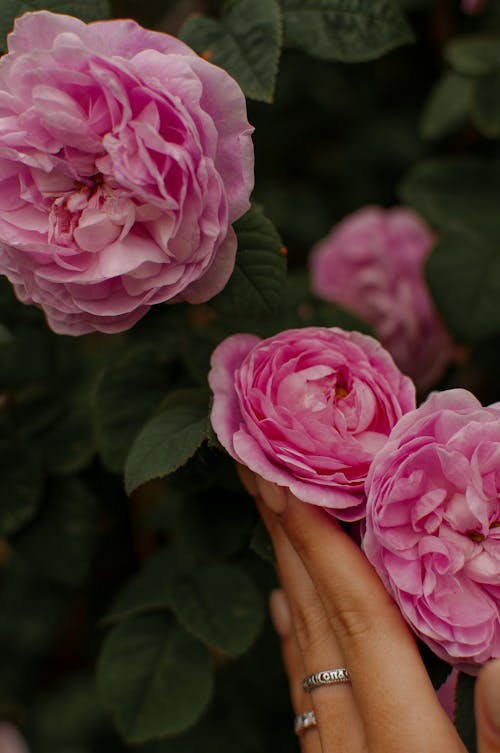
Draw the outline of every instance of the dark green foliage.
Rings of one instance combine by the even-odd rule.
[[[79,585],[89,572],[93,554],[97,528],[98,510],[95,498],[88,488],[77,478],[55,479],[47,484],[43,501],[39,512],[32,522],[15,537],[14,542],[15,549],[40,573],[56,581],[70,585]]]
[[[96,387],[93,404],[93,414],[98,447],[104,464],[110,471],[121,472],[131,446],[139,430],[162,400],[170,387],[169,373],[162,354],[152,347],[140,347],[113,364],[101,374]]]
[[[176,581],[173,589],[171,606],[178,620],[188,632],[210,646],[232,656],[236,656],[247,650],[254,641],[262,626],[263,618],[263,601],[256,587],[250,578],[243,572],[229,564],[213,563]]]
[[[175,471],[191,457],[207,436],[208,420],[208,396],[204,390],[186,390],[170,395],[170,404],[160,413],[145,424],[135,439],[127,458],[125,466],[125,486],[129,493],[145,482],[165,476]]]
[[[430,288],[450,329],[459,340],[471,341],[484,339],[500,332],[500,314],[498,304],[500,292],[500,246],[487,239],[477,238],[472,235],[451,233],[438,242],[430,258],[427,269]]]
[[[445,137],[461,128],[467,120],[472,93],[472,83],[468,77],[451,71],[444,74],[435,85],[431,91],[422,114],[420,124],[422,136],[427,139],[435,139]]]
[[[414,37],[395,0],[282,0],[285,41],[292,46],[301,48],[313,55],[326,60],[338,60],[346,62],[357,62],[374,58],[401,44],[413,41]]]
[[[222,292],[213,299],[213,307],[223,316],[237,312],[237,316],[263,316],[275,313],[280,305],[282,288],[285,282],[286,264],[284,256],[280,253],[282,246],[281,240],[272,223],[265,217],[260,209],[254,207],[235,224],[238,240],[238,249],[234,271],[228,283]]]
[[[102,650],[98,670],[98,684],[103,704],[113,712],[119,731],[129,743],[135,743],[181,732],[193,724],[201,715],[209,702],[213,689],[213,668],[206,649],[179,628],[165,615],[146,615],[121,623],[111,631]]]
[[[442,314],[451,331],[459,340],[468,341],[480,340],[500,332],[498,307],[500,260],[500,219],[495,198],[500,187],[500,169],[496,161],[489,161],[463,158],[421,163],[410,172],[402,186],[402,195],[434,224],[442,233],[428,261],[427,274],[431,291]]]
[[[22,443],[14,444],[6,439],[0,444],[0,531],[2,535],[9,535],[14,533],[32,518],[38,508],[42,494],[43,486],[42,464],[38,447],[32,447]]]
[[[246,96],[270,103],[273,99],[282,41],[282,21],[279,3],[275,0],[231,0],[224,6],[224,11],[220,19],[215,19],[199,16],[188,19],[180,33],[181,38],[200,54],[212,62],[225,68],[239,83]]]

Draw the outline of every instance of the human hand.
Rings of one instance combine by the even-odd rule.
[[[247,489],[255,498],[274,545],[278,572],[283,590],[274,593],[271,598],[272,617],[281,639],[284,662],[288,675],[293,708],[296,715],[313,709],[318,726],[307,728],[300,737],[301,753],[464,753],[465,747],[438,700],[418,651],[413,635],[370,564],[354,542],[327,513],[320,509],[300,502],[286,490],[263,480],[241,467],[240,475]],[[476,693],[479,753],[500,753],[500,732],[495,732],[495,697],[500,700],[500,670],[494,662],[481,672]],[[351,684],[323,685],[307,695],[302,691],[302,678],[319,670],[348,667],[351,678]]]

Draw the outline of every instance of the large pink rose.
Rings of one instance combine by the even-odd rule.
[[[334,228],[330,235],[313,249],[310,262],[313,290],[320,297],[340,304],[372,325],[378,338],[391,353],[398,366],[415,381],[418,387],[424,390],[433,385],[440,376],[452,356],[451,340],[438,315],[428,292],[423,273],[424,262],[435,240],[430,230],[414,212],[405,208],[384,209],[376,207],[366,207],[347,217]]]
[[[415,408],[414,388],[411,380],[400,373],[389,354],[371,337],[334,328],[311,327],[285,331],[264,341],[253,335],[239,334],[227,338],[213,351],[209,381],[214,397],[211,421],[220,441],[233,458],[268,480],[287,487],[303,501],[329,508],[339,519],[352,520],[363,518],[365,505],[364,484],[369,466],[376,451],[385,444],[392,427],[404,413]]]
[[[248,209],[253,182],[253,152],[244,96],[236,82],[224,71],[200,58],[182,42],[166,34],[145,30],[129,19],[86,24],[74,18],[42,11],[23,15],[8,38],[9,51],[0,62],[0,272],[9,276],[21,301],[38,305],[44,310],[51,327],[57,332],[77,335],[92,331],[115,332],[129,328],[157,302],[184,300],[195,303],[209,299],[223,288],[234,267],[236,240],[231,224]]]
[[[464,671],[475,673],[482,664],[491,658],[500,656],[500,402],[485,409],[470,392],[458,389],[433,394],[419,409],[404,416],[394,428],[388,441],[374,459],[367,480],[367,517],[363,548],[414,630],[438,655]]]

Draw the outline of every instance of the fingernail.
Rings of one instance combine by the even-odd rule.
[[[274,627],[278,635],[282,638],[289,636],[292,630],[292,623],[291,614],[286,596],[281,588],[271,591],[269,602],[270,615]]]
[[[500,738],[500,659],[489,663],[483,670],[482,685],[483,683],[483,696],[486,707],[487,714],[490,721]]]
[[[268,507],[275,513],[280,514],[285,511],[287,504],[287,498],[286,489],[272,482],[267,481],[256,475],[257,486],[261,497]]]

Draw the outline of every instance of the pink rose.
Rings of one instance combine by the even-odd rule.
[[[312,290],[320,297],[340,304],[372,325],[378,338],[389,351],[402,371],[412,377],[419,388],[424,390],[433,385],[442,373],[452,356],[452,344],[431,300],[423,275],[424,262],[434,242],[434,237],[429,229],[415,213],[405,207],[388,210],[375,207],[366,207],[347,217],[335,227],[328,237],[314,248],[311,257]]]
[[[74,18],[42,11],[23,15],[8,38],[9,52],[0,60],[0,271],[13,282],[19,299],[41,306],[55,332],[77,335],[93,331],[116,332],[129,328],[156,303],[183,300],[195,303],[209,299],[223,288],[234,267],[236,240],[231,224],[249,208],[249,196],[253,186],[253,150],[244,97],[237,83],[224,71],[200,58],[182,42],[166,34],[145,30],[129,19],[86,24]]]
[[[388,441],[374,459],[367,478],[367,515],[363,549],[414,630],[438,655],[461,670],[476,673],[483,663],[500,653],[500,402],[485,409],[470,392],[458,389],[433,394],[420,408],[404,416],[394,428]]]
[[[5,722],[0,722],[0,753],[28,753],[28,750],[21,736],[15,727],[9,723]]]
[[[310,327],[285,331],[264,341],[253,335],[239,334],[227,338],[213,351],[209,381],[214,397],[211,421],[220,441],[232,457],[266,479],[286,487],[304,501],[331,509],[337,517],[346,520],[360,519],[364,514],[365,501],[364,484],[368,468],[375,453],[386,441],[391,429],[400,417],[415,406],[414,388],[411,380],[401,374],[388,353],[371,337],[334,328]]]

